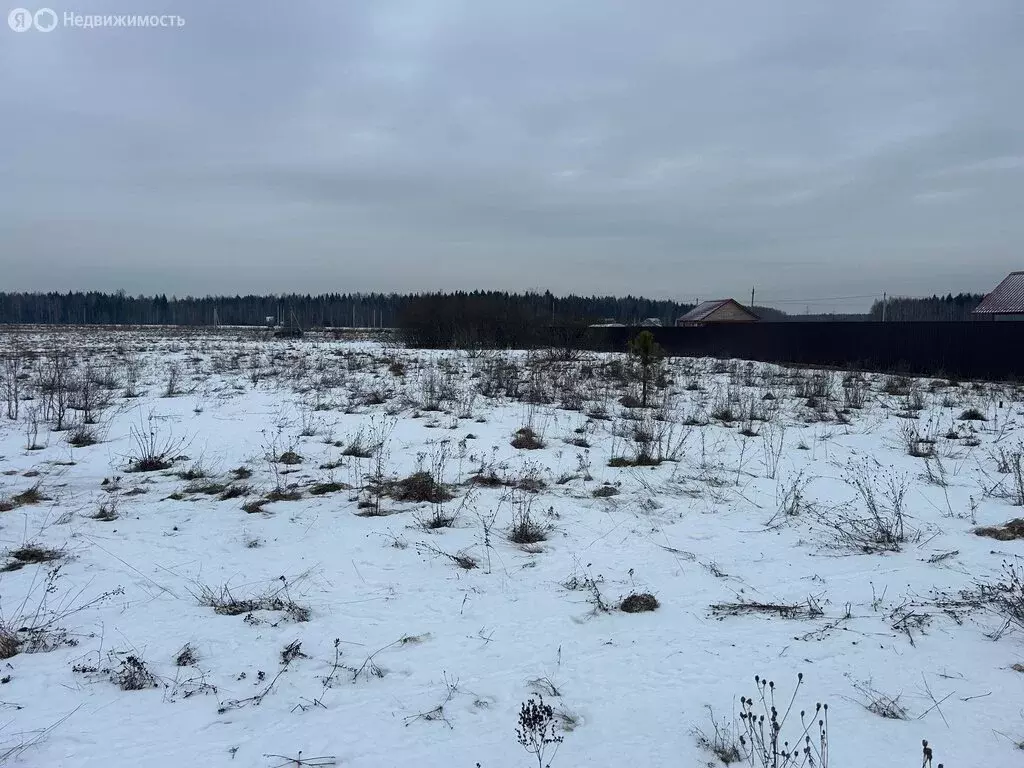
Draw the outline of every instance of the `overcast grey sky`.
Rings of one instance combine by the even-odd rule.
[[[0,290],[125,289],[132,294],[546,288],[558,293],[629,293],[677,300],[748,295],[803,312],[805,299],[991,289],[1010,270],[1024,267],[1024,0],[81,0],[63,12],[180,14],[185,27],[0,31]],[[864,310],[871,299],[810,302],[811,309]]]

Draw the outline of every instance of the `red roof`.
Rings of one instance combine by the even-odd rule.
[[[1024,313],[1024,271],[1011,272],[991,293],[986,296],[974,311],[975,314]]]

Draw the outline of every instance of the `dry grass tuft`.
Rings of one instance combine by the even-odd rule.
[[[1001,541],[1008,541],[1020,539],[1024,539],[1024,518],[1017,518],[1006,523],[1001,526],[996,526],[980,527],[975,529],[974,533],[979,536],[989,537]]]
[[[41,493],[41,483],[36,484],[22,492],[13,496],[11,500],[16,506],[29,505],[37,504],[48,499]]]
[[[213,608],[216,614],[231,616],[248,614],[258,611],[267,611],[280,612],[293,621],[298,622],[308,622],[312,612],[308,607],[296,603],[288,594],[285,588],[271,589],[264,593],[244,598],[236,598],[225,584],[216,590],[205,585],[199,585],[198,593],[193,593],[200,605]]]
[[[657,609],[660,605],[657,599],[651,593],[632,593],[623,599],[619,606],[622,611],[629,613],[651,612]]]
[[[310,488],[309,492],[311,495],[318,496],[345,490],[351,490],[352,486],[338,482],[330,481],[316,484]]]
[[[535,450],[545,448],[545,443],[538,434],[530,427],[523,427],[516,432],[511,444],[513,448],[528,450]]]
[[[401,480],[390,484],[387,490],[387,495],[398,501],[441,503],[454,498],[453,494],[441,483],[437,482],[431,473],[426,471],[418,471]]]
[[[62,551],[48,548],[35,544],[26,544],[19,548],[7,552],[12,561],[0,570],[8,572],[18,570],[26,565],[50,562],[60,559],[65,555]]]
[[[277,458],[278,463],[290,466],[298,465],[302,463],[302,457],[294,451],[286,451]]]

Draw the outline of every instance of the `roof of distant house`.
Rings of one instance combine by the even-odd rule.
[[[1024,271],[1016,271],[1011,273],[991,292],[985,296],[973,313],[981,314],[1024,313]]]
[[[699,322],[704,320],[720,308],[730,303],[734,303],[753,317],[757,318],[757,315],[731,298],[727,298],[702,302],[694,308],[679,318],[677,322],[684,323],[695,322]]]

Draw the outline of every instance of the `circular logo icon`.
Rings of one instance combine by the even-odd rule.
[[[11,10],[8,16],[8,24],[11,29],[17,32],[23,32],[32,28],[33,24],[33,15],[31,11],[23,8],[16,8]]]
[[[33,19],[34,25],[36,29],[42,32],[48,32],[53,30],[57,25],[57,15],[52,9],[46,8],[42,8],[35,12]]]

